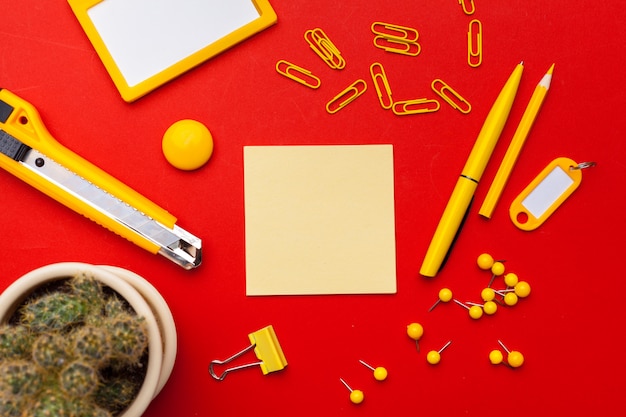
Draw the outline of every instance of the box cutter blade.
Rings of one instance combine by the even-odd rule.
[[[201,264],[201,240],[175,224],[177,219],[154,203],[60,144],[47,131],[36,109],[29,103],[3,88],[0,92],[0,166],[14,175],[77,212],[100,224],[154,254],[160,254],[186,269],[192,269]]]

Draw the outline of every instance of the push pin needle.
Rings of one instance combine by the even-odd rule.
[[[353,390],[341,377],[340,379],[341,383],[350,391],[350,401],[355,404],[360,404],[364,399],[364,395],[362,391],[360,390]]]
[[[378,381],[382,381],[386,379],[388,375],[386,368],[382,367],[377,367],[375,368],[368,364],[362,360],[359,360],[359,362],[368,368],[373,371],[374,378]]]
[[[437,351],[433,350],[428,353],[427,356],[427,360],[431,365],[435,365],[439,363],[441,359],[441,353],[453,342],[449,341],[442,347],[442,348]]]
[[[507,361],[509,365],[513,368],[517,368],[523,365],[524,361],[524,357],[522,353],[518,351],[513,350],[513,351],[509,350],[499,339],[498,342],[507,353]]]
[[[452,300],[453,295],[451,290],[447,288],[443,288],[439,291],[438,296],[438,300],[429,308],[429,312],[433,310],[439,303],[444,302],[446,303]]]

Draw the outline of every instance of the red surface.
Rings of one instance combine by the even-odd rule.
[[[0,172],[1,287],[36,267],[65,260],[122,266],[145,276],[158,288],[171,306],[179,331],[179,356],[170,382],[144,415],[148,416],[339,415],[526,416],[533,412],[548,415],[600,415],[620,410],[626,372],[621,334],[626,310],[620,300],[626,288],[621,266],[624,231],[625,105],[624,48],[626,9],[618,1],[477,1],[473,17],[465,16],[456,1],[272,1],[280,23],[130,105],[123,102],[66,2],[4,1],[0,15],[0,84],[36,105],[50,131],[59,141],[177,215],[180,226],[203,238],[204,264],[191,273],[142,250],[76,214],[6,173]],[[245,297],[243,145],[362,144],[389,143],[394,144],[398,294],[389,296]],[[511,116],[481,183],[470,216],[445,269],[433,280],[417,274],[434,229],[490,106],[515,65],[524,59],[525,71]],[[538,231],[522,233],[508,219],[507,205],[551,160],[560,156],[599,164],[583,173],[582,186]],[[462,308],[451,303],[427,312],[441,287],[450,287],[461,301],[477,301],[490,276],[476,267],[475,259],[482,251],[507,260],[507,268],[532,284],[533,293],[514,307],[473,322]],[[481,219],[476,213],[536,84],[552,63],[556,63],[553,85],[492,220]],[[443,104],[438,113],[401,118],[379,107],[369,75],[369,65],[377,60],[385,65],[396,100],[433,96],[429,84],[435,77],[445,80],[472,103],[472,113],[464,115]],[[217,383],[206,370],[211,359],[222,359],[248,346],[247,334],[269,324],[273,324],[290,365],[284,371],[264,376],[256,369],[241,371]],[[194,118],[207,125],[215,137],[215,153],[207,166],[195,172],[181,172],[166,163],[159,145],[167,126],[182,118]],[[422,50],[418,57],[393,55],[374,48],[370,26],[376,20],[418,28]],[[302,34],[315,27],[322,27],[346,57],[346,69],[332,71],[309,49]],[[310,90],[275,73],[274,64],[284,58],[314,71],[323,80],[320,90]],[[471,18],[481,19],[484,30],[484,62],[478,69],[469,68],[466,61],[466,29]],[[326,114],[325,103],[359,77],[370,85],[363,96],[335,115]],[[527,362],[519,370],[490,365],[486,356],[499,340],[524,353]],[[405,333],[406,325],[416,320],[426,326],[419,354]],[[359,406],[352,405],[339,378],[364,391],[367,399]],[[378,384],[358,359],[389,369],[389,380]],[[438,367],[426,364],[426,352],[450,341]]]

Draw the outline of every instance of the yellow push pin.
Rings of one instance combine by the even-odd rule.
[[[495,296],[495,290],[489,287],[485,287],[481,292],[481,297],[485,302],[492,301],[494,300]]]
[[[438,300],[429,308],[429,312],[433,310],[438,304],[442,302],[446,303],[452,300],[453,295],[451,290],[447,288],[443,288],[439,291],[438,296]]]
[[[350,401],[355,404],[359,404],[363,402],[364,398],[364,393],[360,390],[353,390],[341,377],[340,379],[341,383],[350,391]]]
[[[472,303],[467,303],[471,305],[469,306],[455,299],[454,301],[459,305],[467,309],[470,317],[476,320],[481,318],[483,314],[483,309],[480,305]]]
[[[481,308],[484,313],[488,315],[494,315],[497,311],[497,304],[493,301],[487,301],[483,304],[468,302],[467,304],[471,306],[470,309],[470,317],[477,319],[481,317],[482,313],[477,310],[475,310],[472,314],[471,307],[476,307]]]
[[[502,261],[495,261],[490,269],[491,269],[492,275],[491,279],[489,283],[488,287],[492,287],[491,286],[496,277],[503,275],[505,271],[504,260],[500,260]]]
[[[531,292],[531,288],[529,284],[525,281],[519,281],[513,286],[514,288],[514,292],[518,297],[523,298],[527,297],[530,293]]]
[[[504,277],[504,281],[508,288],[509,287],[514,287],[517,285],[519,281],[518,276],[514,273],[506,273]]]
[[[264,375],[273,372],[281,370],[287,366],[287,362],[272,326],[270,325],[248,335],[251,345],[238,353],[225,360],[213,360],[209,366],[209,373],[215,379],[220,381],[224,379],[229,372],[257,366],[259,365]],[[226,369],[221,375],[216,374],[214,369],[215,365],[224,365],[238,358],[253,349],[259,361]]]
[[[522,353],[518,351],[513,350],[509,350],[499,339],[498,342],[507,353],[507,362],[509,366],[513,368],[517,368],[523,365],[524,361],[524,357]]]
[[[439,363],[441,359],[441,354],[451,343],[451,341],[448,341],[442,348],[437,351],[433,350],[429,351],[427,355],[427,362],[432,365],[435,365]]]
[[[480,255],[479,255],[477,259],[477,263],[479,268],[483,270],[490,270],[495,262],[493,257],[489,254],[488,253],[484,253]]]
[[[362,360],[359,360],[359,362],[368,368],[373,371],[374,378],[378,381],[383,381],[387,378],[388,374],[388,371],[383,367],[377,367],[375,368],[368,364]]]
[[[423,335],[424,331],[423,326],[419,323],[414,322],[414,323],[409,324],[407,327],[407,334],[411,339],[415,340],[416,346],[419,353],[420,350],[419,341],[420,339]]]
[[[497,349],[493,349],[489,354],[489,359],[492,364],[497,365],[501,364],[503,361],[503,355],[501,351]]]

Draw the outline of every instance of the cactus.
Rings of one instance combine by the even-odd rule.
[[[9,324],[0,326],[0,415],[9,417],[34,416],[112,417],[120,413],[132,402],[143,382],[148,341],[145,319],[136,316],[127,304],[89,275],[81,273],[57,288],[40,291],[25,301]]]

